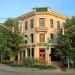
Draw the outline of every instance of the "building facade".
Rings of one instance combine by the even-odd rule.
[[[42,59],[46,60],[48,64],[51,64],[52,60],[53,59],[52,54],[54,50],[54,48],[57,44],[57,33],[63,26],[64,28],[64,25],[66,21],[67,17],[53,11],[52,10],[51,8],[45,7],[43,8],[32,8],[34,9],[30,12],[24,15],[17,17],[17,19],[19,23],[18,25],[19,29],[24,36],[25,37],[24,39],[25,41],[23,47],[21,48],[20,49],[18,53],[18,63],[22,62],[25,58],[33,58]]]

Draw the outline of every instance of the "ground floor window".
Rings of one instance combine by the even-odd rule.
[[[25,60],[25,51],[23,51],[23,57]]]
[[[32,48],[32,56],[34,59],[34,48]]]
[[[34,48],[32,48],[30,49],[30,48],[27,49],[27,55],[30,58],[30,55],[32,58],[34,58]],[[32,50],[30,51],[30,50]],[[30,53],[31,52],[31,53]]]
[[[27,48],[27,56],[30,57],[30,48]]]

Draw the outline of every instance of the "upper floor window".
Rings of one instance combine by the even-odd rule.
[[[22,22],[19,22],[19,30],[22,30]]]
[[[32,33],[31,35],[31,40],[32,44],[34,42],[34,38]]]
[[[29,29],[28,28],[28,22],[25,22],[25,30]]]
[[[45,23],[44,18],[40,18],[39,21],[39,23],[40,27],[44,27],[45,25]]]
[[[66,27],[65,26],[65,23],[62,23],[62,28]]]
[[[31,28],[33,28],[34,22],[33,18],[30,22],[31,26]]]
[[[59,31],[60,27],[60,21],[57,21],[57,28]]]
[[[50,19],[50,27],[53,28],[53,19]]]
[[[25,43],[26,45],[28,41],[27,40],[27,35],[25,35]]]
[[[45,42],[45,33],[41,33],[39,37],[40,37],[40,42]]]

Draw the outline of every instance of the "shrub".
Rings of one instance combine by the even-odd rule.
[[[15,67],[24,67],[24,64],[20,64],[14,63],[15,64],[11,64],[10,66]]]
[[[41,65],[33,65],[34,68],[45,69],[58,69],[55,67],[50,65],[46,65],[45,64]]]
[[[9,65],[15,67],[25,67],[32,68],[45,69],[58,69],[56,67],[49,65],[47,65],[45,60],[32,59],[30,59],[26,58],[24,63],[22,64],[18,64],[12,61],[8,60],[3,60],[2,63],[3,64]],[[39,63],[39,64],[38,65],[38,63]]]
[[[31,58],[25,58],[24,63],[23,63],[25,67],[30,67],[31,66],[30,59]]]
[[[22,63],[26,66],[24,67],[33,67],[33,65],[38,63],[38,59],[33,59],[35,58],[29,59],[31,58],[25,58],[24,63]]]
[[[2,60],[1,63],[4,64],[9,65],[14,64],[14,62],[9,60]]]

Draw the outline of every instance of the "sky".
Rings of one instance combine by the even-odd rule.
[[[12,18],[16,18],[16,17],[24,14],[28,12],[32,11],[32,8],[37,7],[50,7],[53,11],[58,12],[67,16],[75,16],[75,0],[0,0],[0,22],[2,22],[6,20],[7,18],[11,17]]]

